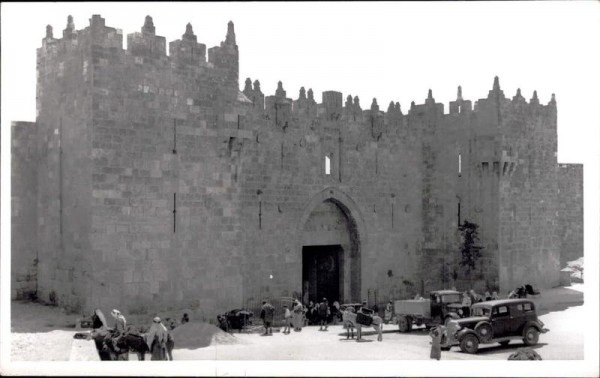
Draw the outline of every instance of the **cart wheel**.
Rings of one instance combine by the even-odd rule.
[[[408,332],[409,331],[411,327],[409,321],[409,319],[405,316],[399,316],[398,319],[399,331],[402,333]]]

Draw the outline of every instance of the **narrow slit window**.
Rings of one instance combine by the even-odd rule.
[[[460,177],[462,173],[462,157],[460,153],[458,155],[458,176]]]
[[[325,173],[326,175],[330,175],[331,173],[331,160],[329,156],[325,156]]]

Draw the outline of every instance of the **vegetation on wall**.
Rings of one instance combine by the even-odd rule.
[[[460,266],[466,268],[468,275],[476,268],[476,263],[481,256],[481,250],[483,247],[479,245],[478,225],[465,220],[462,225],[459,226],[459,230],[461,238],[460,248],[461,254]]]

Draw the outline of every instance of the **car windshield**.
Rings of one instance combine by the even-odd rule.
[[[457,293],[458,294],[447,294],[443,296],[442,295],[442,299],[443,303],[458,303],[462,301],[461,295]]]
[[[473,307],[471,310],[472,316],[484,316],[489,317],[491,312],[490,309],[491,308],[483,307]]]

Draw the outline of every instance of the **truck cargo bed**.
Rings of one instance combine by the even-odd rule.
[[[423,300],[399,300],[394,302],[394,312],[398,315],[412,315],[416,317],[422,317],[429,318],[431,314],[430,311],[430,299],[425,299]]]

